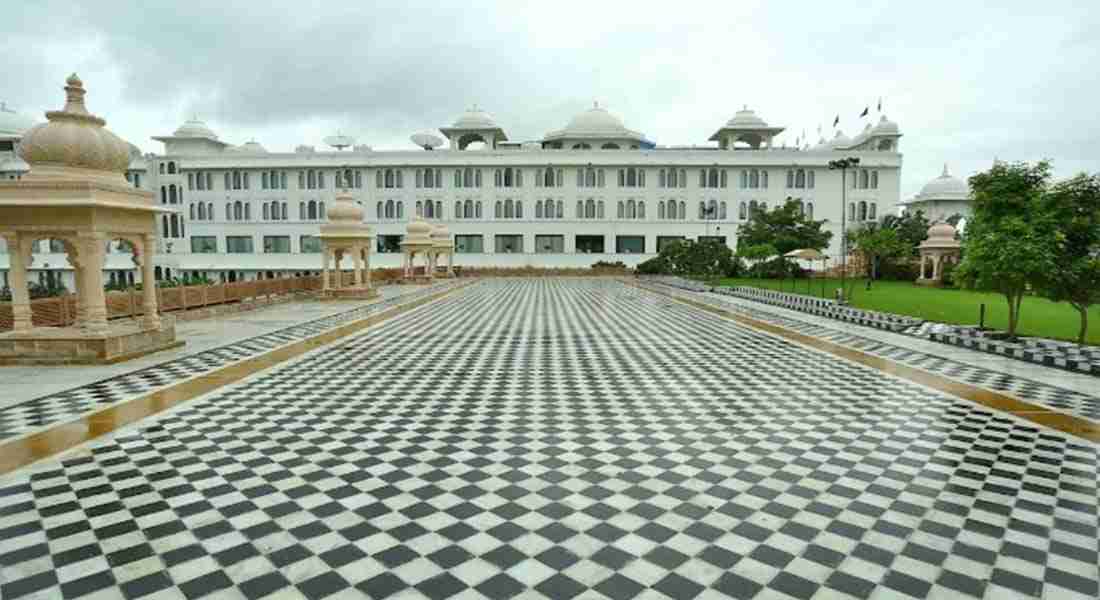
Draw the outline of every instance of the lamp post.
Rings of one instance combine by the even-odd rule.
[[[846,217],[848,209],[846,199],[846,172],[848,168],[853,168],[859,165],[861,159],[857,157],[848,157],[829,161],[828,166],[829,170],[836,170],[838,169],[842,171],[842,200],[841,223],[842,227],[841,234],[841,261],[842,265],[841,269],[841,296],[840,301],[843,305],[846,301],[846,265],[847,249],[846,226]]]

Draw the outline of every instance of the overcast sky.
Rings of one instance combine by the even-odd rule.
[[[857,115],[883,98],[883,112],[901,126],[904,158],[902,194],[907,199],[947,164],[962,177],[987,167],[993,159],[1054,159],[1057,175],[1100,171],[1100,18],[1089,2],[806,2],[802,4],[727,0],[711,4],[586,1],[420,2],[235,2],[218,1],[72,2],[23,2],[0,23],[0,52],[5,61],[0,100],[34,117],[63,105],[63,80],[76,70],[89,90],[89,109],[108,120],[109,128],[146,151],[163,151],[150,136],[168,134],[194,113],[231,144],[255,139],[273,151],[289,151],[300,143],[322,146],[321,138],[339,130],[377,148],[412,148],[408,135],[448,125],[474,102],[489,112],[512,140],[538,139],[596,101],[659,144],[700,144],[745,104],[770,123],[788,128],[781,138],[791,146],[804,129],[815,142],[819,125],[828,138],[838,112],[842,130],[851,137],[864,127]]]

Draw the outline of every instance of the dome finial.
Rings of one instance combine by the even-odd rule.
[[[945,162],[941,176],[942,177],[950,177],[950,175],[948,167],[948,163]]]
[[[66,95],[66,103],[63,111],[65,112],[85,115],[89,114],[84,104],[84,97],[86,92],[81,81],[77,75],[74,73],[67,78],[65,87]]]
[[[599,109],[599,104],[597,100],[594,100],[593,103],[593,108],[595,109]]]

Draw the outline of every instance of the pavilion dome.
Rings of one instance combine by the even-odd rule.
[[[102,119],[89,113],[84,104],[85,90],[81,81],[74,72],[66,81],[66,104],[62,110],[46,112],[47,123],[34,126],[24,134],[19,147],[20,156],[30,165],[42,164],[119,173],[124,173],[130,164],[130,145],[103,126],[107,123]]]
[[[20,136],[36,124],[33,118],[10,109],[6,104],[0,102],[0,136]]]
[[[416,240],[429,239],[432,232],[432,226],[426,222],[417,218],[409,223],[406,229],[407,239],[411,240]]]
[[[499,127],[488,113],[480,109],[476,105],[465,112],[456,120],[452,126],[455,129],[497,129]]]
[[[736,112],[734,116],[726,124],[726,128],[752,129],[768,128],[768,124],[752,110],[746,106],[741,110]]]
[[[945,222],[933,224],[927,231],[927,239],[922,242],[919,246],[921,248],[958,248],[962,245],[956,238],[956,228]]]
[[[917,197],[921,199],[965,199],[969,198],[970,192],[968,184],[963,180],[953,176],[949,172],[947,164],[945,164],[941,175],[924,185]]]
[[[635,134],[628,130],[620,119],[597,105],[592,106],[594,107],[574,116],[560,133],[565,137],[590,137],[596,135],[603,137],[631,137]]]
[[[872,131],[873,134],[878,135],[896,135],[900,133],[897,123],[891,121],[884,115],[882,115],[879,122]]]
[[[189,138],[204,138],[217,140],[218,136],[202,121],[196,118],[192,118],[180,126],[173,134],[174,137]]]

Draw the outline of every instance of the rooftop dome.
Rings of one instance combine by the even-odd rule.
[[[753,129],[768,128],[768,124],[762,119],[756,115],[754,111],[744,106],[742,110],[736,112],[734,116],[726,124],[726,128],[749,129]]]
[[[267,150],[260,144],[254,140],[250,140],[250,141],[238,146],[232,146],[226,149],[235,152],[255,154],[262,154],[267,153]]]
[[[970,193],[968,184],[964,181],[950,174],[946,163],[945,163],[942,174],[938,177],[927,183],[921,190],[917,197],[921,199],[936,199],[940,198],[951,199],[964,199],[969,198]]]
[[[206,125],[203,121],[197,119],[197,117],[193,117],[192,119],[188,120],[175,131],[173,135],[176,137],[187,138],[204,138],[217,140],[218,136],[210,129]]]
[[[26,131],[35,125],[33,118],[14,111],[5,104],[0,101],[0,136],[16,136],[21,135]]]
[[[579,135],[590,136],[596,134],[611,137],[629,133],[621,120],[596,104],[593,107],[573,117],[562,132],[568,135]]]
[[[884,115],[882,115],[878,124],[873,128],[873,133],[877,135],[895,135],[899,133],[899,128],[896,122],[891,121]]]
[[[459,117],[451,127],[455,129],[496,129],[498,126],[487,112],[481,110],[475,105]]]
[[[828,148],[843,148],[848,146],[851,142],[851,141],[842,131],[838,130],[833,139],[826,143]]]
[[[84,104],[85,90],[81,81],[74,72],[66,81],[66,104],[62,110],[46,112],[48,123],[36,125],[24,134],[19,147],[21,157],[33,167],[38,164],[88,169],[123,174],[130,163],[130,145],[104,127],[106,121],[89,113]]]

